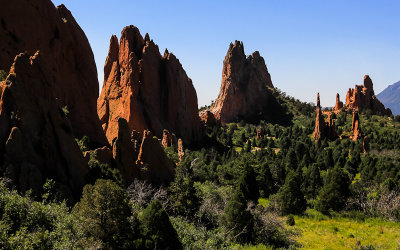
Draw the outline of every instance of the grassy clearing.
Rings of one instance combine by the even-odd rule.
[[[324,216],[313,210],[307,210],[305,216],[295,216],[295,226],[291,227],[301,232],[296,240],[302,245],[304,249],[353,249],[360,245],[365,246],[369,245],[373,246],[377,249],[400,249],[400,223],[389,222],[381,219],[368,219],[364,221],[359,221],[347,218],[331,218]]]

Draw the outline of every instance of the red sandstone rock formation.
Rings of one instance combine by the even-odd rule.
[[[333,110],[336,111],[340,111],[343,107],[343,102],[340,101],[340,96],[337,92],[336,98],[336,102],[335,106]]]
[[[183,147],[183,143],[182,139],[178,139],[178,155],[180,162],[185,154]]]
[[[71,200],[78,198],[81,193],[81,189],[85,183],[85,177],[88,171],[88,167],[78,146],[73,136],[70,123],[58,102],[55,95],[58,85],[38,53],[30,58],[26,53],[16,56],[6,81],[0,82],[0,160],[1,164],[0,175],[11,181],[8,185],[16,187],[23,192],[32,189],[34,194],[38,194],[47,178],[55,180],[58,188],[64,191],[64,195]]]
[[[208,126],[215,126],[217,124],[217,120],[215,118],[213,113],[208,110],[206,110],[201,112],[200,113],[200,118],[205,125]]]
[[[139,154],[136,163],[142,172],[147,172],[142,175],[148,176],[151,182],[155,184],[161,184],[166,183],[173,180],[175,172],[174,168],[174,164],[167,156],[162,146],[159,142],[157,138],[153,136],[151,132],[145,129]]]
[[[346,97],[346,108],[349,110],[357,110],[362,111],[360,110],[370,109],[374,114],[389,115],[393,114],[389,108],[385,108],[383,104],[377,99],[374,93],[372,81],[368,75],[364,75],[364,85],[355,85],[354,89],[349,88]]]
[[[97,105],[98,114],[107,137],[110,142],[117,136],[117,122],[119,118],[126,118],[130,130],[138,130],[141,134],[146,130],[151,130],[157,137],[162,138],[163,129],[167,129],[185,140],[188,144],[200,138],[202,129],[198,113],[197,96],[191,80],[186,74],[179,61],[174,55],[166,50],[162,57],[157,46],[146,33],[144,40],[137,28],[133,26],[123,28],[119,44],[116,36],[112,36],[108,56],[104,68],[104,84]]]
[[[357,110],[354,110],[353,112],[352,125],[352,129],[353,133],[352,140],[355,141],[359,138],[361,137],[360,123],[359,119],[359,115]]]
[[[113,158],[115,161],[116,165],[120,172],[126,184],[128,184],[133,181],[133,179],[139,177],[139,170],[136,164],[136,160],[138,157],[138,153],[135,147],[135,144],[131,137],[126,119],[120,118],[118,121],[118,132],[117,137],[113,140],[112,145]]]
[[[227,54],[224,60],[221,87],[219,95],[216,101],[209,110],[214,114],[216,119],[222,123],[226,123],[243,119],[247,119],[258,115],[266,111],[271,93],[270,89],[274,88],[264,60],[257,51],[246,58],[244,51],[243,43],[236,40],[234,44],[231,43]]]
[[[317,93],[317,98],[316,117],[315,128],[313,134],[313,135],[315,142],[320,141],[318,140],[326,138],[331,139],[336,138],[337,136],[335,125],[335,121],[332,118],[331,113],[328,114],[328,122],[325,122],[325,120],[320,104],[320,100],[319,93]]]
[[[325,136],[325,123],[324,118],[320,105],[320,97],[318,92],[317,94],[317,100],[316,113],[316,117],[315,128],[313,134],[314,139],[316,142]]]
[[[172,137],[171,133],[167,130],[163,130],[162,144],[164,148],[165,148],[169,147],[173,145]]]
[[[0,14],[0,38],[1,42],[0,53],[0,68],[7,71],[11,66],[16,55],[25,51],[32,56],[38,49],[47,66],[48,76],[54,84],[53,90],[59,106],[68,108],[69,118],[71,122],[74,136],[80,138],[86,135],[97,145],[106,145],[107,141],[101,128],[99,120],[96,114],[96,102],[98,95],[98,86],[97,71],[92,51],[86,36],[73,17],[68,9],[63,5],[56,8],[50,0],[14,0],[10,1],[1,1]]]

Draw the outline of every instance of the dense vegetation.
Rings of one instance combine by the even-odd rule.
[[[44,185],[42,197],[38,199],[6,189],[4,184],[0,184],[0,248],[82,248],[97,247],[101,248],[180,249],[204,249],[245,248],[255,244],[259,247],[284,248],[310,246],[297,229],[301,228],[305,236],[309,235],[303,223],[316,223],[310,220],[319,217],[318,221],[356,221],[360,223],[377,220],[382,224],[400,220],[400,132],[400,118],[376,116],[369,111],[360,114],[361,132],[369,138],[369,151],[364,155],[362,139],[355,142],[348,139],[351,129],[351,114],[343,112],[336,117],[337,130],[342,137],[332,141],[324,140],[315,143],[311,136],[314,128],[315,108],[312,104],[303,103],[277,90],[274,94],[285,112],[284,117],[291,117],[290,123],[280,125],[262,121],[255,123],[242,122],[207,128],[207,139],[201,147],[187,149],[184,158],[179,163],[175,147],[166,148],[167,155],[177,163],[175,180],[167,187],[155,187],[143,181],[136,180],[128,187],[123,186],[118,171],[96,161],[96,155],[91,155],[89,163],[93,178],[83,191],[81,200],[70,208],[54,192],[54,183],[50,180]],[[83,152],[91,147],[85,137],[77,141]],[[338,222],[334,232],[348,231]],[[353,244],[357,235],[352,232],[353,238],[348,241]],[[360,241],[357,246],[361,248],[371,240],[365,243]],[[368,250],[375,245],[368,245]]]

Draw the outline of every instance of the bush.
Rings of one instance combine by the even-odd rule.
[[[293,215],[288,215],[286,220],[286,224],[290,226],[294,226],[295,224],[295,220]]]
[[[0,249],[25,249],[29,248],[36,249],[72,249],[78,236],[75,226],[76,222],[75,218],[68,212],[68,208],[65,203],[58,204],[54,203],[43,203],[34,201],[28,196],[21,196],[15,191],[9,191],[5,186],[3,180],[0,179]]]

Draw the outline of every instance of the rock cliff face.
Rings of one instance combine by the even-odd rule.
[[[97,105],[98,113],[102,126],[110,143],[117,135],[118,118],[126,118],[130,130],[137,130],[141,137],[146,129],[151,131],[160,139],[165,128],[184,140],[187,144],[200,139],[202,130],[198,111],[197,96],[191,80],[186,74],[179,61],[174,55],[166,50],[163,56],[159,53],[159,47],[150,39],[148,34],[143,38],[137,28],[133,26],[128,26],[123,29],[119,43],[116,36],[111,37],[109,53],[104,68],[104,84]]]
[[[317,97],[316,117],[315,128],[313,134],[313,135],[315,142],[325,138],[330,139],[336,138],[337,136],[335,124],[335,122],[332,118],[331,114],[328,114],[328,120],[326,123],[320,104],[320,99],[319,94],[318,92]]]
[[[376,97],[374,93],[372,81],[368,75],[365,75],[364,80],[364,85],[355,85],[355,89],[349,89],[346,96],[346,108],[354,111],[356,110],[361,111],[366,109],[370,109],[374,114],[391,115],[392,113],[390,109],[385,107]]]
[[[268,112],[269,104],[274,99],[271,93],[271,89],[274,88],[264,60],[257,51],[246,58],[244,51],[243,43],[236,40],[234,44],[231,43],[223,64],[222,80],[220,92],[217,99],[210,109],[214,115],[216,120],[222,123],[227,123],[240,120],[250,120],[257,117],[261,117]]]
[[[68,108],[69,118],[71,122],[74,136],[80,138],[86,135],[97,145],[106,145],[107,141],[101,128],[99,120],[96,114],[96,102],[98,95],[98,85],[97,72],[93,54],[87,38],[67,8],[63,5],[56,8],[50,0],[15,0],[11,1],[1,1],[0,16],[0,38],[2,46],[0,48],[0,69],[7,71],[11,66],[16,55],[25,51],[32,56],[39,49],[41,56],[46,63],[49,77],[54,84],[53,90],[59,106]]]
[[[15,187],[23,192],[31,188],[35,195],[40,192],[47,177],[56,181],[57,188],[63,190],[64,195],[71,200],[79,198],[81,189],[85,183],[85,177],[88,171],[88,167],[78,146],[73,136],[70,123],[56,98],[58,83],[46,66],[38,53],[30,58],[26,53],[16,56],[6,81],[0,82],[0,167],[0,174],[7,179],[8,185]]]

